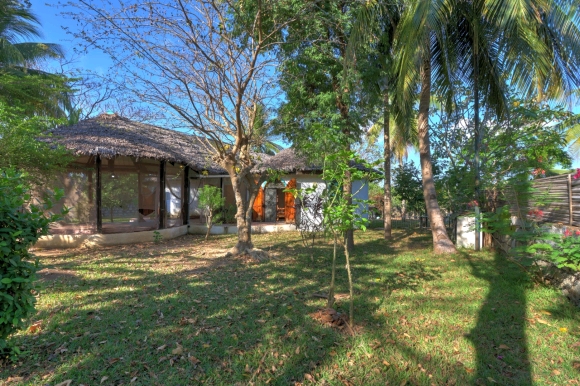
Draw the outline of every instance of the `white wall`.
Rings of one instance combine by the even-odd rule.
[[[462,248],[475,249],[475,217],[471,216],[461,216],[457,218],[457,236],[456,247]],[[480,248],[482,248],[483,237],[480,237]]]
[[[326,186],[325,182],[321,180],[320,175],[295,175],[299,189],[303,189],[317,185],[317,191],[320,195]],[[369,187],[367,180],[358,180],[353,182],[352,190],[354,199],[364,200],[368,200]],[[360,203],[357,212],[365,218],[368,218],[368,204],[364,203]],[[309,214],[302,211],[297,215],[302,216],[308,216]],[[314,216],[312,213],[310,216]]]

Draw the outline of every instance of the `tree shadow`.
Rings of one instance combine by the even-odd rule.
[[[447,275],[453,268],[440,270],[440,260],[430,258],[430,242],[424,251],[404,251],[405,259],[399,259],[383,240],[372,234],[361,238],[352,257],[355,289],[355,320],[360,333],[355,337],[317,323],[308,315],[325,306],[324,301],[311,295],[327,288],[330,276],[329,262],[332,252],[330,243],[317,248],[314,262],[297,236],[284,238],[267,235],[256,237],[255,245],[281,257],[259,264],[208,256],[194,246],[185,251],[167,249],[161,256],[150,256],[146,247],[132,252],[109,249],[93,258],[71,255],[57,261],[46,260],[48,268],[74,272],[75,276],[44,283],[51,292],[50,304],[45,302],[35,320],[43,320],[41,332],[17,336],[18,342],[31,354],[13,368],[0,368],[0,379],[7,374],[23,375],[32,383],[56,383],[73,378],[73,383],[98,384],[106,375],[108,383],[138,384],[266,384],[322,383],[336,384],[384,384],[387,380],[395,384],[492,384],[490,378],[499,384],[532,384],[524,329],[526,277],[514,270],[507,270],[496,255],[494,262],[465,253],[453,257],[459,264],[468,265],[475,276],[485,282],[486,302],[478,312],[476,324],[466,337],[475,345],[476,368],[466,370],[448,347],[439,347],[438,334],[453,336],[460,343],[468,327],[459,325],[468,310],[458,310],[458,305],[469,301],[472,291],[451,293]],[[339,268],[337,280],[338,291],[345,292],[348,283],[344,269]],[[348,312],[348,300],[342,300],[335,305],[340,312]],[[441,317],[455,318],[454,322],[441,331]],[[472,353],[462,349],[463,361],[473,358]],[[318,372],[335,377],[327,379],[314,378]],[[173,354],[178,342],[183,347],[184,353]],[[344,266],[344,256],[340,253],[339,266]],[[388,302],[394,306],[381,309]]]
[[[473,378],[476,384],[487,384],[494,383],[514,385],[528,385],[533,384],[525,330],[526,320],[526,288],[529,284],[529,278],[524,272],[515,269],[505,270],[505,258],[496,252],[492,265],[487,261],[478,260],[477,255],[461,252],[461,256],[468,262],[475,277],[485,280],[488,284],[488,290],[485,301],[478,313],[476,326],[472,329],[466,337],[474,344],[476,352],[476,370]]]

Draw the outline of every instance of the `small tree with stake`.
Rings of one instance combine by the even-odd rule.
[[[350,229],[360,229],[365,231],[368,219],[364,217],[364,204],[369,204],[368,200],[353,199],[351,203],[345,195],[342,187],[339,182],[343,180],[345,174],[350,173],[352,181],[367,180],[373,177],[374,172],[367,163],[350,150],[344,150],[325,157],[322,179],[326,182],[326,187],[323,193],[324,200],[323,213],[324,218],[323,222],[326,230],[333,237],[333,253],[330,285],[327,305],[330,309],[334,303],[337,250],[339,239],[342,239],[346,261],[346,268],[348,276],[350,300],[349,313],[349,324],[353,325],[354,304],[353,281],[350,260],[350,254],[347,244],[347,234]]]
[[[328,297],[328,308],[333,307],[335,284],[337,251],[340,239],[343,243],[346,260],[346,267],[348,275],[350,296],[350,309],[349,318],[351,325],[353,320],[353,291],[352,276],[347,238],[350,230],[357,229],[366,230],[368,219],[364,217],[364,205],[370,204],[369,200],[352,199],[358,192],[345,192],[345,176],[349,176],[348,181],[360,181],[380,178],[369,163],[360,157],[353,150],[347,150],[345,144],[352,139],[324,125],[313,125],[312,134],[319,138],[319,141],[307,143],[301,147],[303,156],[312,158],[313,153],[317,155],[316,160],[322,160],[323,170],[322,178],[325,183],[325,188],[321,193],[316,185],[302,190],[288,189],[298,199],[312,195],[319,195],[322,199],[322,222],[325,233],[333,238],[333,253],[331,275],[331,280]]]
[[[206,213],[207,229],[205,240],[209,239],[210,232],[219,209],[223,207],[225,203],[225,198],[221,194],[221,190],[214,186],[209,185],[205,185],[200,189],[199,194],[199,203],[200,207],[204,209]]]

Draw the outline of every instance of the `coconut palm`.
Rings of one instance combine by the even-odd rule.
[[[49,43],[29,42],[23,41],[42,37],[40,29],[40,23],[37,17],[26,8],[15,1],[4,1],[0,7],[0,65],[3,67],[9,66],[28,67],[47,59],[62,57],[64,52],[59,45]]]
[[[505,96],[505,81],[527,95],[535,95],[542,99],[545,95],[560,96],[579,82],[574,71],[580,54],[577,6],[571,1],[546,0],[528,0],[433,1],[411,1],[401,24],[397,69],[399,73],[397,92],[405,99],[413,99],[416,83],[420,84],[419,112],[418,119],[419,143],[425,200],[433,231],[435,251],[445,252],[454,250],[445,233],[435,193],[430,156],[429,131],[428,125],[431,89],[434,85],[437,94],[443,97],[449,110],[453,105],[453,85],[455,80],[465,81],[474,88],[476,128],[475,149],[477,155],[482,136],[478,114],[480,100],[495,108],[499,116],[507,111]]]
[[[518,19],[511,19],[509,14],[494,18],[488,17],[497,4],[487,0],[477,0],[469,2],[459,1],[454,3],[448,32],[454,43],[453,48],[456,52],[459,73],[465,83],[473,87],[474,117],[474,146],[475,200],[481,203],[480,158],[480,148],[485,134],[480,122],[480,102],[493,108],[500,119],[507,113],[506,88],[505,75],[525,95],[530,96],[534,95],[539,99],[558,97],[568,93],[580,85],[580,78],[577,74],[577,69],[580,62],[580,35],[577,6],[567,1],[529,1],[521,8],[507,0],[502,1],[502,9],[517,10]],[[476,232],[476,248],[480,245]]]
[[[45,60],[64,56],[62,48],[56,44],[32,42],[25,41],[41,37],[39,21],[33,13],[17,1],[10,0],[2,2],[0,6],[0,100],[12,106],[20,106],[26,115],[39,114],[46,114],[57,117],[66,117],[66,112],[71,110],[69,95],[69,90],[66,77],[41,70],[36,67]]]
[[[383,144],[383,159],[384,183],[383,202],[384,238],[389,240],[392,236],[391,205],[391,160],[394,150],[400,160],[408,145],[412,141],[414,124],[410,121],[411,114],[402,114],[395,99],[394,88],[396,76],[394,69],[396,36],[401,18],[405,8],[405,1],[398,1],[386,2],[378,0],[371,0],[358,10],[349,43],[349,47],[346,57],[347,68],[354,62],[354,53],[358,47],[359,51],[366,52],[365,60],[367,65],[363,72],[363,79],[367,84],[367,89],[374,95],[381,105],[382,116],[369,132],[371,141],[376,141],[379,135],[378,130],[382,128]]]

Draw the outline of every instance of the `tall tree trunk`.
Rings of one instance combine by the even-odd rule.
[[[392,236],[392,224],[391,211],[392,207],[391,196],[391,159],[390,136],[390,111],[388,87],[386,87],[384,93],[384,123],[383,128],[384,150],[384,198],[383,196],[384,204],[383,212],[384,224],[384,238],[389,240]]]
[[[481,207],[481,196],[480,187],[481,183],[480,170],[480,152],[482,135],[480,125],[480,120],[479,79],[478,46],[478,29],[477,25],[474,29],[474,36],[473,40],[474,48],[473,64],[474,68],[473,80],[474,84],[474,161],[475,183],[475,189],[474,194],[477,207]],[[475,250],[479,252],[481,243],[480,240],[481,237],[479,219],[476,217],[475,242]]]
[[[423,60],[421,70],[421,79],[422,83],[421,88],[419,106],[418,125],[419,147],[420,158],[423,186],[423,193],[432,231],[434,252],[439,254],[456,252],[456,248],[447,235],[445,225],[437,199],[435,186],[433,178],[433,172],[430,149],[429,128],[429,115],[431,83],[431,74],[430,53],[428,50],[426,56]]]

